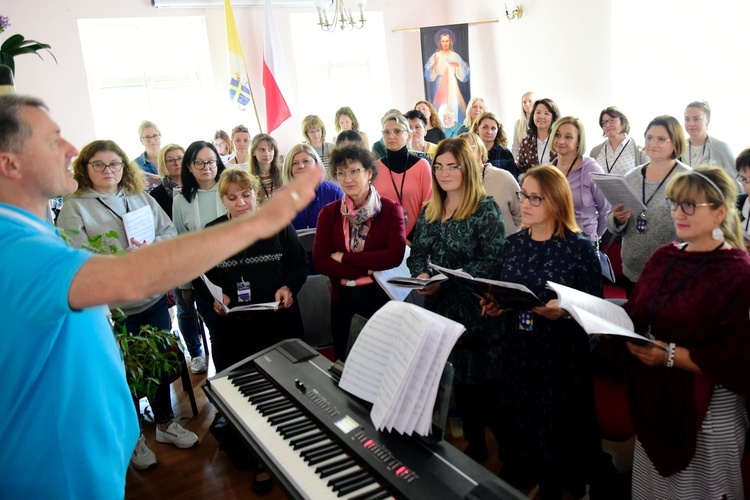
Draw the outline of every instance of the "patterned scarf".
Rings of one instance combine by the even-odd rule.
[[[170,198],[174,198],[178,194],[181,192],[180,186],[173,181],[170,176],[166,176],[162,178],[162,184]],[[174,191],[177,187],[176,192]]]
[[[370,226],[372,218],[378,215],[382,207],[382,203],[379,195],[374,188],[370,185],[370,192],[364,204],[358,208],[354,208],[354,202],[347,196],[342,197],[341,210],[342,215],[345,217],[344,226],[345,239],[348,240],[348,252],[360,252],[364,249],[365,243]]]

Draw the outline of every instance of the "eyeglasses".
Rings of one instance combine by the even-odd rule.
[[[441,173],[444,171],[446,171],[450,173],[454,173],[461,170],[462,167],[459,165],[451,165],[443,166],[439,164],[433,166],[433,172],[437,174],[437,173]]]
[[[161,135],[162,134],[158,133],[153,135],[147,136],[143,136],[140,138],[144,141],[148,142],[150,141],[159,139]]]
[[[192,165],[197,169],[200,170],[204,170],[208,168],[212,169],[216,168],[217,162],[216,158],[208,161],[197,160],[193,161]]]
[[[394,135],[397,136],[407,132],[406,130],[402,129],[386,129],[382,130],[382,135],[385,136],[390,136]]]
[[[660,146],[664,146],[667,142],[671,142],[671,139],[667,137],[660,136],[656,137],[650,135],[646,135],[645,138],[645,142],[655,142]]]
[[[516,192],[518,200],[522,203],[527,200],[529,201],[530,205],[535,207],[539,207],[544,199],[545,198],[533,194],[529,195],[521,191]]]
[[[691,216],[695,214],[696,207],[709,206],[714,206],[714,203],[703,203],[697,204],[692,202],[682,201],[676,201],[669,198],[666,198],[667,203],[670,208],[672,212],[676,212],[678,207],[680,208],[685,215]]]
[[[359,168],[355,168],[357,169],[353,169],[346,171],[342,170],[336,171],[336,176],[337,180],[341,181],[346,180],[347,176],[353,180],[358,179],[362,173],[363,169]]]
[[[307,134],[309,135],[318,134],[322,132],[323,131],[319,128],[315,128],[317,129],[313,129],[307,130]]]
[[[170,165],[181,164],[182,160],[183,162],[183,157],[179,157],[177,158],[173,158],[167,159],[166,158],[165,163]]]
[[[104,172],[105,168],[109,168],[111,172],[115,173],[120,171],[123,167],[123,163],[119,161],[112,162],[108,164],[100,161],[88,163],[93,169],[94,171],[99,173]]]
[[[602,128],[607,125],[611,125],[615,124],[618,119],[619,121],[619,118],[615,117],[616,118],[611,118],[607,120],[603,120],[599,123]]]
[[[745,185],[750,183],[750,178],[747,178],[740,175],[739,174],[736,178],[741,184]]]

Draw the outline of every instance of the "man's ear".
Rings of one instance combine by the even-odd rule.
[[[21,176],[19,166],[20,168],[20,161],[18,155],[8,152],[0,151],[0,176],[12,179],[19,179]]]

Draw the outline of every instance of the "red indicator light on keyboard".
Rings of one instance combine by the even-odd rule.
[[[364,447],[366,448],[370,448],[375,444],[373,440],[369,439],[364,443]]]

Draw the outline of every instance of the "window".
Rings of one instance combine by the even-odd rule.
[[[357,117],[361,129],[374,141],[380,137],[380,118],[392,105],[390,79],[385,51],[385,41],[382,12],[367,11],[365,15],[367,20],[364,29],[344,30],[337,29],[334,33],[323,32],[317,24],[318,20],[317,14],[290,14],[297,77],[299,122],[309,114],[318,115],[326,125],[327,141],[334,142],[336,137],[334,119],[336,110],[343,106],[350,106]]]
[[[144,149],[138,138],[137,127],[146,118],[158,124],[162,133],[162,146],[175,141],[185,147],[194,140],[208,138],[212,132],[210,125],[216,118],[213,104],[214,86],[204,17],[178,17],[106,19],[79,20],[79,28],[97,139],[114,139],[132,158],[141,154]]]

